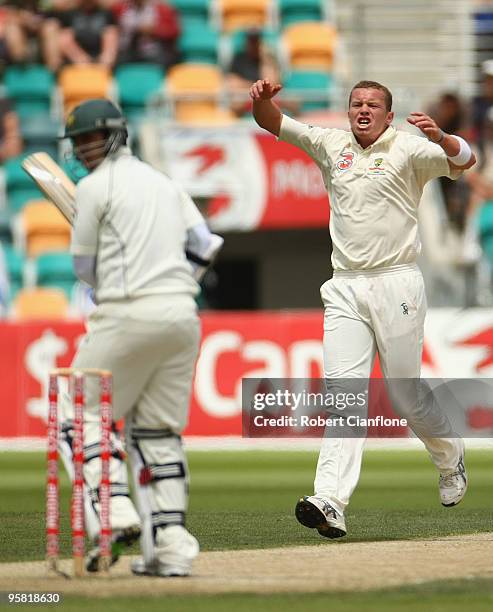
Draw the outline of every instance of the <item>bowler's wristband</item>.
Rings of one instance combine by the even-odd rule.
[[[459,143],[460,147],[459,153],[454,156],[447,156],[451,163],[459,167],[466,165],[470,160],[472,156],[472,152],[470,146],[465,140],[458,136],[452,135]]]

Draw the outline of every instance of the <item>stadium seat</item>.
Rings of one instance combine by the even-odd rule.
[[[69,252],[45,252],[38,257],[35,262],[36,272],[36,284],[41,287],[49,286],[58,288],[63,290],[67,297],[70,299],[74,285],[78,281],[73,268],[72,257]]]
[[[47,115],[34,115],[25,117],[21,123],[21,131],[24,142],[24,154],[40,151],[44,151],[56,159],[58,156],[58,142],[57,138],[60,134],[61,127],[58,121]]]
[[[75,64],[73,65],[65,66],[61,71],[58,78],[58,84],[60,88],[63,99],[64,110],[67,114],[73,107],[87,99],[106,97],[110,95],[111,91],[111,72],[106,66],[98,64]]]
[[[12,300],[22,288],[24,283],[24,269],[25,259],[23,253],[9,245],[2,244],[3,246],[9,279],[10,285],[10,299]]]
[[[0,242],[3,244],[9,244],[12,242],[11,219],[11,212],[7,209],[0,209]]]
[[[322,0],[278,0],[278,7],[281,24],[281,27],[285,27],[290,24],[305,21],[321,21],[323,13],[322,6]]]
[[[42,197],[41,193],[37,188],[31,178],[26,174],[22,168],[21,163],[25,155],[7,160],[4,165],[4,169],[6,177],[7,203],[10,211],[15,212],[19,211],[29,199],[34,199]]]
[[[38,257],[42,252],[53,251],[64,251],[68,250],[70,243],[71,229],[69,224],[55,206],[46,200],[40,200],[28,202],[20,213],[19,224],[19,230],[23,235],[26,248],[26,252],[29,257]]]
[[[244,50],[246,45],[247,30],[236,30],[230,35],[231,53],[233,55]],[[269,29],[263,29],[261,32],[262,43],[267,45],[274,49],[277,47],[279,37],[276,31]]]
[[[333,59],[336,40],[336,32],[334,28],[328,24],[317,22],[306,22],[291,25],[284,30],[282,38],[289,66],[293,69],[304,69],[331,70],[333,65]]]
[[[160,92],[163,86],[164,78],[164,72],[162,68],[156,64],[140,63],[121,64],[115,71],[115,77],[118,88],[120,105],[128,119],[131,120],[142,115],[145,111],[147,103]]]
[[[10,66],[5,70],[4,83],[7,94],[13,101],[17,112],[22,118],[36,114],[46,114],[50,112],[52,95],[54,89],[55,81],[53,74],[45,67],[41,65],[28,65],[26,66]]]
[[[171,0],[171,3],[179,13],[181,24],[183,28],[193,25],[199,24],[200,25],[206,25],[209,19],[209,8],[210,0]]]
[[[237,29],[262,28],[270,25],[272,18],[271,19],[272,4],[271,0],[217,0],[216,7],[218,14],[218,20],[221,26],[222,32],[231,32]]]
[[[18,320],[28,320],[61,319],[65,318],[69,313],[69,303],[63,291],[52,288],[32,288],[20,290],[13,302],[12,307],[12,317]]]
[[[304,112],[328,107],[330,100],[330,88],[333,82],[332,75],[326,72],[310,71],[294,71],[284,80],[284,95],[287,97],[292,96],[301,99],[302,103],[302,111]]]
[[[219,110],[219,99],[222,92],[222,74],[219,68],[215,65],[189,63],[191,64],[180,64],[171,68],[167,78],[167,93],[174,109],[175,118],[179,121],[194,121],[202,116],[212,118]]]
[[[185,27],[179,40],[179,47],[183,62],[195,62],[216,63],[218,55],[218,40],[217,33],[206,24],[198,24],[194,23]]]

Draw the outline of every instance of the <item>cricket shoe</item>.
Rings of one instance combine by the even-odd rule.
[[[117,530],[112,534],[111,553],[111,561],[110,565],[114,565],[118,560],[125,549],[129,547],[139,539],[141,532],[140,527],[136,525],[126,528]],[[90,550],[86,558],[86,568],[88,572],[99,572],[100,549],[98,545],[96,547]]]
[[[329,503],[324,500],[314,496],[305,496],[298,501],[295,510],[295,515],[298,521],[303,525],[309,528],[316,528],[318,532],[321,536],[333,539],[345,536],[347,532],[345,523],[344,516],[336,511]]]
[[[158,539],[155,553],[159,554],[159,558],[156,557],[151,563],[146,563],[142,557],[140,557],[132,561],[131,568],[132,573],[138,576],[177,577],[185,577],[191,574],[193,560],[196,558],[199,552],[199,545],[197,540],[194,536],[187,532],[185,528],[179,525],[170,525],[164,529],[164,533]]]
[[[456,468],[453,472],[445,473],[441,473],[439,479],[439,485],[440,499],[443,506],[450,507],[457,505],[463,498],[467,490],[467,476],[464,464],[464,458],[461,456]]]

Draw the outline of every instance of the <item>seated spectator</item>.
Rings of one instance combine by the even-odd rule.
[[[0,6],[0,71],[2,71],[10,60],[7,43],[6,36],[7,23],[9,19],[10,8],[5,6]]]
[[[474,132],[474,138],[480,148],[482,147],[483,137],[483,133],[489,109],[493,106],[493,59],[484,61],[481,65],[482,77],[481,89],[478,96],[473,97],[471,105],[472,124]]]
[[[279,82],[280,77],[277,62],[267,46],[262,45],[261,32],[255,29],[247,31],[245,49],[236,53],[233,58],[227,76],[226,81],[232,100],[231,109],[239,116],[249,112],[250,104],[248,93],[251,83],[259,79],[268,79],[272,82]]]
[[[117,26],[113,15],[111,11],[102,7],[99,0],[77,0],[75,9],[59,13],[58,17],[61,21],[62,29],[60,41],[63,57],[70,63],[86,63],[97,62],[113,68],[117,57],[119,36]]]
[[[165,69],[178,62],[179,54],[177,48],[177,42],[180,31],[180,26],[177,12],[173,7],[160,0],[117,0],[113,7],[113,11],[120,29],[120,45],[118,59],[119,63],[140,62],[149,62],[161,64]]]
[[[23,146],[18,117],[9,100],[5,98],[0,98],[0,164],[11,158],[20,155]]]
[[[444,93],[439,98],[435,104],[429,109],[429,114],[437,123],[444,132],[452,134],[457,134],[467,138],[470,136],[466,133],[466,109],[459,96],[453,93]],[[463,176],[455,181],[445,177],[440,177],[439,181],[446,206],[449,220],[453,227],[460,233],[464,231],[469,198],[469,187],[467,182]]]
[[[30,62],[43,63],[53,71],[57,71],[61,64],[61,57],[59,41],[59,28],[58,23],[54,18],[54,13],[58,8],[62,9],[65,3],[60,0],[52,0],[51,4],[40,0],[11,0],[8,4],[10,8],[6,26],[5,39],[10,61],[14,63],[25,63]]]

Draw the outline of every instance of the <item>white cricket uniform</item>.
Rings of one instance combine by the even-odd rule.
[[[141,519],[154,533],[145,535],[147,544],[153,539],[155,548],[145,553],[148,560],[159,554],[159,529],[171,524],[183,525],[187,502],[188,472],[179,437],[187,422],[193,372],[199,348],[200,326],[194,297],[199,290],[184,252],[187,229],[204,221],[191,200],[171,179],[134,157],[128,148],[123,147],[78,183],[76,194],[77,215],[74,222],[71,251],[74,256],[97,256],[95,294],[98,306],[88,319],[87,332],[74,359],[73,367],[110,369],[113,375],[114,421],[126,417],[130,459],[135,477]],[[112,463],[112,528],[124,528],[140,522],[125,492],[128,488],[124,468],[116,458]],[[99,453],[99,397],[96,379],[88,379],[86,385],[87,400],[85,442],[86,459]],[[99,462],[88,461],[85,466],[85,478],[92,489],[98,486]]]
[[[385,378],[419,378],[420,372],[426,302],[423,279],[416,262],[420,249],[417,221],[419,203],[425,183],[440,176],[458,177],[462,171],[450,172],[447,158],[442,148],[424,138],[388,127],[375,143],[363,150],[351,132],[308,126],[283,115],[279,138],[302,149],[310,155],[320,168],[330,201],[330,232],[333,245],[332,262],[335,275],[320,288],[324,308],[324,366],[326,378],[369,378],[377,349]],[[325,438],[322,444],[315,481],[315,494],[328,500],[338,512],[343,512],[359,478],[364,438]],[[462,449],[462,441],[452,438],[427,437],[408,414],[408,420],[424,443],[439,470],[455,469]]]

